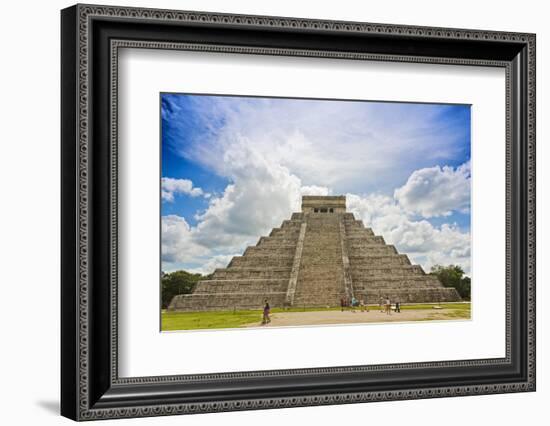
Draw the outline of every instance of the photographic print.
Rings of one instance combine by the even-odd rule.
[[[421,321],[446,321],[469,320],[471,311],[470,218],[471,190],[471,105],[197,94],[160,93],[161,134],[161,331],[332,325]]]

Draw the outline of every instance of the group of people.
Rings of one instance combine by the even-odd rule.
[[[353,313],[359,307],[361,312],[369,311],[365,298],[357,299],[354,296],[350,299],[343,297],[340,300],[341,311],[343,312],[349,308]],[[391,315],[392,302],[389,297],[380,297],[379,304],[380,308],[380,312],[384,312],[388,315]],[[271,310],[267,298],[264,302],[262,321],[262,325],[270,324],[271,320],[270,316]],[[395,308],[395,312],[400,313],[400,300],[394,300]]]
[[[385,297],[381,297],[379,303],[380,308],[380,312],[384,312],[388,315],[391,315],[391,311],[392,303],[389,297],[383,298]],[[400,313],[400,303],[399,299],[394,301],[395,305],[395,311],[396,313]]]
[[[342,297],[340,301],[341,311],[343,312],[349,308],[352,312],[356,312],[356,310],[359,306],[361,312],[369,312],[365,297],[359,300],[354,297],[350,299]],[[391,315],[392,305],[392,300],[388,297],[381,297],[379,303],[380,308],[380,312],[384,312],[389,315]],[[400,309],[401,305],[399,300],[394,300],[395,308],[395,312],[400,314]]]
[[[359,306],[361,312],[368,312],[368,306],[365,299],[364,298],[359,300],[354,297],[350,299],[342,297],[340,301],[341,310],[342,312],[348,308],[350,308],[352,312],[356,312],[356,310]]]

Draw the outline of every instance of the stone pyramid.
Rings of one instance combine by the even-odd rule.
[[[272,307],[314,307],[339,306],[341,298],[350,298],[364,299],[368,304],[377,303],[382,296],[405,303],[460,301],[460,297],[454,288],[444,288],[436,277],[425,273],[421,266],[412,264],[406,254],[399,254],[394,246],[386,244],[382,236],[377,236],[351,213],[346,212],[346,196],[303,196],[302,201],[302,213],[293,213],[290,220],[285,220],[279,228],[274,228],[268,237],[261,237],[255,247],[248,247],[242,256],[234,257],[225,269],[216,269],[211,279],[198,282],[192,294],[174,296],[168,309],[174,311],[192,311],[246,309],[260,309],[267,298]]]

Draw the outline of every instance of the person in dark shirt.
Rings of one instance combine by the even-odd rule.
[[[263,318],[262,323],[263,325],[267,324],[271,322],[270,315],[270,306],[267,299],[266,298],[265,303],[263,310]]]

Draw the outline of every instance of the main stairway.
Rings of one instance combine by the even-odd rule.
[[[337,306],[341,298],[345,297],[344,274],[340,236],[340,226],[341,214],[333,214],[316,213],[307,215],[305,219],[306,229],[298,277],[296,292],[292,305],[299,306]]]

